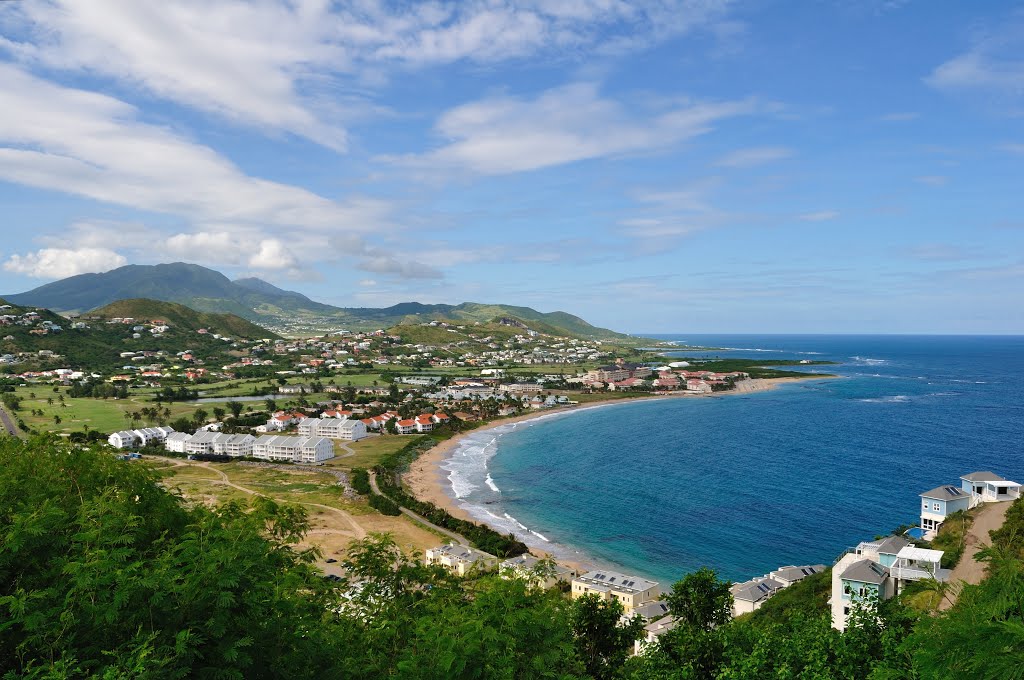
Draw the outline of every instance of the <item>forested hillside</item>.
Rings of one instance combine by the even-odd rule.
[[[157,484],[158,476],[140,463],[119,462],[107,450],[86,451],[49,438],[22,442],[0,439],[0,673],[3,677],[206,678],[871,678],[1013,678],[1024,664],[1024,506],[1018,501],[984,555],[991,574],[981,585],[966,587],[953,609],[941,614],[917,611],[896,600],[857,615],[846,635],[833,630],[820,606],[820,587],[810,584],[805,603],[793,602],[792,616],[743,617],[728,623],[729,587],[704,569],[677,582],[666,599],[679,624],[648,655],[626,659],[639,626],[618,627],[619,604],[586,597],[572,602],[558,592],[529,589],[523,582],[483,576],[461,580],[402,555],[387,537],[372,536],[354,545],[345,564],[350,578],[336,583],[319,577],[312,566],[312,554],[295,546],[309,525],[304,511],[257,498],[251,504],[189,505]]]

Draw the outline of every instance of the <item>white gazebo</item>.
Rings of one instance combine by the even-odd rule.
[[[915,581],[925,579],[934,579],[940,581],[947,581],[951,572],[947,569],[942,569],[940,565],[944,551],[919,548],[911,545],[901,548],[897,554],[895,563],[890,567],[890,572],[893,577],[902,581]]]

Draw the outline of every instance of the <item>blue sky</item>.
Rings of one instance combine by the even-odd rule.
[[[1024,11],[1013,3],[918,1],[809,2],[673,0],[493,0],[437,3],[195,0],[0,2],[0,291],[20,292],[54,279],[134,263],[190,261],[236,276],[255,275],[331,304],[378,307],[399,302],[501,302],[576,313],[597,324],[632,332],[766,332],[1024,333]]]

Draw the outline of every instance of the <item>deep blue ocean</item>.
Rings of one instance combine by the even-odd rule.
[[[460,504],[476,516],[557,554],[654,578],[666,587],[689,571],[710,565],[724,578],[741,581],[786,564],[831,563],[844,548],[918,518],[919,494],[974,470],[991,470],[1017,482],[1024,479],[1024,337],[904,336],[732,336],[689,335],[655,337],[728,350],[678,352],[679,356],[829,359],[839,365],[793,369],[837,374],[839,378],[791,383],[763,393],[625,403],[579,410],[470,435],[444,465]]]

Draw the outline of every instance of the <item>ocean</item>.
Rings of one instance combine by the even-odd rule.
[[[836,374],[839,378],[795,382],[750,395],[629,402],[556,414],[468,436],[443,465],[458,503],[476,517],[555,554],[659,580],[663,588],[701,566],[713,567],[721,577],[740,582],[786,564],[831,563],[845,548],[918,519],[919,493],[943,484],[959,484],[959,475],[989,469],[1011,480],[1024,481],[1024,337],[906,336],[735,336],[687,335],[654,337],[720,349],[706,352],[682,351],[679,356],[815,359],[837,361],[838,365],[801,369]]]

